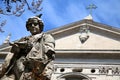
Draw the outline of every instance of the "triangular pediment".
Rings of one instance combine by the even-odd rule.
[[[59,28],[53,30],[48,32],[49,33],[51,33],[55,39],[56,45],[56,49],[94,49],[107,50],[111,49],[109,50],[120,50],[120,36],[119,38],[120,34],[120,29],[117,29],[110,26],[95,22],[91,20],[85,20],[87,19],[80,21],[69,24]],[[85,27],[83,26],[87,26],[89,32],[87,33],[88,37],[84,42],[81,42],[81,33],[80,31],[82,27]]]

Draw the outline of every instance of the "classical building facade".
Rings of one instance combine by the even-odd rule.
[[[91,19],[85,18],[85,19],[60,27],[47,32],[45,33],[49,33],[52,34],[55,39],[56,45],[55,49],[56,53],[56,57],[54,63],[55,69],[52,78],[52,80],[120,80],[120,29],[114,28],[114,27],[103,24],[96,22]],[[1,62],[5,60],[4,59],[6,55],[9,51],[10,47],[7,43],[4,43],[4,44],[0,46],[0,58]]]

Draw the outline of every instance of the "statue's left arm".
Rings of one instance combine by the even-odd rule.
[[[54,50],[55,46],[55,41],[53,37],[49,34],[46,34],[44,37],[44,49],[45,53],[49,59],[50,59],[54,60],[55,56],[55,48]]]

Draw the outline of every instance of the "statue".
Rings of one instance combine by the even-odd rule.
[[[21,39],[18,41],[11,43],[10,44],[12,47],[10,52],[7,56],[5,60],[5,61],[2,66],[2,70],[0,76],[0,80],[50,80],[52,74],[54,69],[53,65],[53,61],[55,57],[55,50],[54,52],[55,43],[54,38],[49,34],[41,32],[43,31],[44,24],[42,20],[37,16],[34,17],[31,18],[30,17],[26,23],[27,32],[28,31],[30,31],[31,35],[32,36],[25,37]],[[40,14],[39,16],[41,16]]]

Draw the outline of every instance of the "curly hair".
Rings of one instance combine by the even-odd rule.
[[[29,30],[28,24],[29,25],[31,23],[35,20],[37,20],[39,24],[40,29],[41,27],[41,33],[43,31],[44,25],[43,21],[38,17],[31,17],[33,18],[29,18],[26,22],[26,27],[28,32]]]

